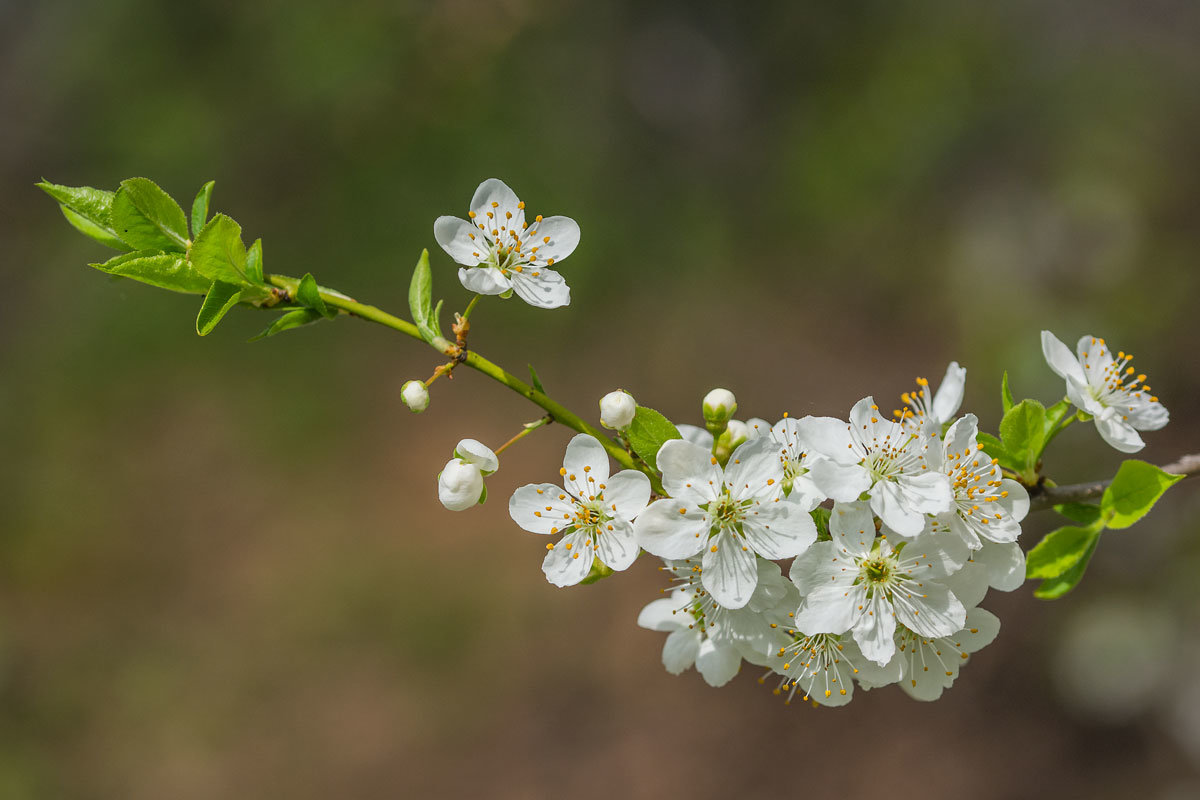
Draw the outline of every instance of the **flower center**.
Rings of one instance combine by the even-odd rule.
[[[714,536],[723,530],[739,531],[742,522],[746,516],[746,511],[753,501],[740,501],[733,499],[727,488],[722,493],[721,497],[709,503],[706,509],[710,517],[712,528],[709,536]]]

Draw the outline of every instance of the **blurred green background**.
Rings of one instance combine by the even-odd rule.
[[[438,214],[461,214],[481,178],[503,177],[536,212],[579,219],[583,244],[563,267],[574,303],[553,313],[491,300],[475,312],[472,345],[518,373],[533,360],[551,392],[587,415],[601,394],[619,385],[678,421],[698,422],[700,396],[718,383],[736,390],[744,416],[843,414],[865,393],[891,399],[956,358],[969,368],[966,408],[994,427],[1003,368],[1019,395],[1055,401],[1063,385],[1041,362],[1038,332],[1046,326],[1068,341],[1092,332],[1135,354],[1173,418],[1142,455],[1159,463],[1200,448],[1197,301],[1200,297],[1200,6],[1184,2],[853,3],[417,2],[0,2],[0,443],[0,798],[754,797],[789,796],[1186,798],[1200,796],[1200,492],[1183,483],[1133,532],[1107,535],[1082,587],[1056,604],[1033,600],[1030,587],[986,600],[1005,627],[937,704],[918,704],[893,688],[862,695],[843,711],[781,705],[750,668],[725,690],[662,671],[660,637],[633,624],[662,583],[649,562],[592,587],[555,590],[539,572],[545,542],[510,523],[504,500],[516,485],[553,478],[569,431],[550,426],[506,453],[486,506],[454,516],[436,504],[435,475],[461,436],[499,445],[537,412],[476,373],[435,385],[431,409],[415,419],[399,403],[399,385],[434,368],[433,353],[383,329],[345,319],[248,345],[268,316],[239,309],[207,340],[192,329],[199,300],[111,279],[84,266],[108,252],[72,232],[35,180],[104,187],[143,174],[187,202],[205,179],[217,180],[214,204],[264,240],[267,271],[302,274],[398,312],[419,250],[434,246],[435,294],[460,310],[468,297],[431,235]],[[1061,483],[1111,475],[1120,459],[1082,424],[1062,435],[1046,470]],[[1027,545],[1054,521],[1030,522]]]

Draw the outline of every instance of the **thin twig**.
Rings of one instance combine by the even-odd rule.
[[[1031,511],[1043,510],[1062,503],[1083,501],[1101,496],[1112,480],[1106,480],[1061,486],[1046,486],[1031,494]],[[1164,472],[1189,477],[1200,473],[1200,453],[1183,456],[1174,462],[1160,467]]]

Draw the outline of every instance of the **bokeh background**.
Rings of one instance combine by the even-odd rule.
[[[431,409],[416,419],[399,402],[400,383],[435,367],[433,353],[378,327],[345,319],[247,345],[268,317],[241,309],[205,340],[192,330],[199,300],[111,279],[85,266],[108,253],[72,231],[35,180],[105,187],[144,174],[187,202],[204,180],[217,179],[214,204],[264,240],[267,270],[317,278],[368,302],[403,311],[409,272],[440,214],[461,214],[481,178],[504,177],[536,211],[580,220],[583,245],[564,265],[574,303],[553,313],[491,300],[476,311],[473,345],[516,372],[535,362],[549,390],[586,415],[617,385],[681,422],[698,422],[700,396],[718,383],[736,390],[744,415],[844,414],[865,393],[892,398],[956,358],[969,368],[966,408],[995,426],[1001,369],[1020,395],[1055,401],[1063,388],[1041,361],[1038,331],[1102,335],[1134,354],[1173,416],[1143,453],[1159,464],[1200,448],[1197,301],[1200,297],[1200,5],[1182,2],[754,3],[343,0],[0,2],[0,796],[17,798],[766,797],[1200,797],[1200,491],[1183,483],[1134,531],[1107,535],[1082,586],[1055,604],[1033,600],[1030,587],[987,599],[1004,628],[939,703],[920,705],[893,688],[862,695],[838,712],[780,703],[749,668],[724,690],[662,671],[661,636],[633,625],[662,582],[649,562],[594,586],[558,591],[541,578],[542,541],[510,523],[503,501],[515,486],[554,477],[569,432],[550,426],[507,453],[486,506],[455,516],[437,505],[433,478],[461,436],[499,445],[537,412],[476,373],[436,384]],[[1083,424],[1063,434],[1046,468],[1060,483],[1110,475],[1120,458]],[[467,300],[444,253],[434,250],[435,292],[453,309]],[[1054,520],[1030,522],[1029,545]]]

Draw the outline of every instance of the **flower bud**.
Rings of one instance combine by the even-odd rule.
[[[497,471],[499,467],[498,458],[492,450],[475,439],[462,439],[457,445],[454,452],[454,456],[478,467],[482,475],[487,476]]]
[[[733,451],[750,437],[751,430],[747,424],[738,420],[729,420],[726,429],[717,437],[713,454],[723,466],[727,463]]]
[[[727,422],[731,419],[737,408],[736,400],[732,392],[721,387],[710,391],[703,400],[702,408],[706,429],[715,437],[719,437],[725,429]]]
[[[628,428],[635,416],[637,405],[633,397],[628,393],[621,390],[617,390],[607,394],[599,401],[601,424],[606,428],[620,430]]]
[[[405,405],[414,413],[419,413],[423,411],[428,407],[429,401],[429,392],[424,382],[417,380],[409,380],[402,386],[401,393],[402,399]]]
[[[440,502],[450,511],[463,511],[475,505],[480,501],[484,491],[483,477],[479,467],[460,458],[452,458],[446,465],[438,477],[438,494]]]

